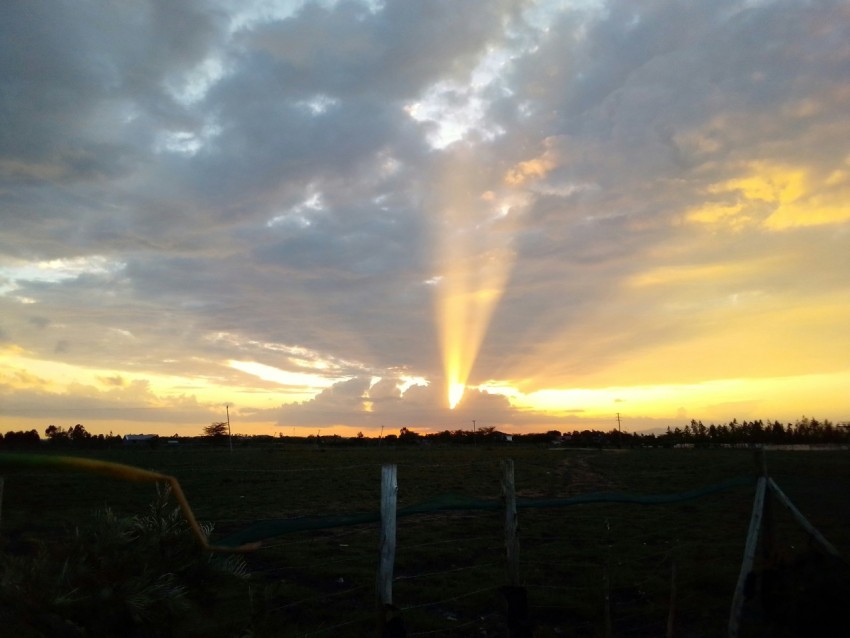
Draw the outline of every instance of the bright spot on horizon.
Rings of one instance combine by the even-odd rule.
[[[449,407],[453,410],[461,400],[465,391],[465,385],[461,383],[450,383],[448,393]]]

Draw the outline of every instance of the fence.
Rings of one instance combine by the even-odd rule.
[[[333,515],[313,515],[265,520],[230,534],[219,544],[236,546],[264,539],[263,549],[247,557],[252,571],[272,585],[253,592],[252,604],[265,615],[270,635],[333,636],[393,635],[404,628],[409,636],[573,635],[577,636],[718,635],[718,606],[711,601],[724,598],[730,637],[747,630],[747,609],[754,604],[751,574],[765,555],[776,552],[774,536],[789,530],[771,525],[770,494],[787,505],[797,528],[830,555],[838,554],[804,518],[767,474],[718,482],[696,490],[645,496],[609,491],[553,497],[540,494],[517,496],[513,460],[502,460],[499,480],[503,498],[484,498],[445,492],[399,508],[398,466],[386,463],[381,469],[380,511]],[[742,563],[739,540],[745,536],[748,511],[750,524]],[[751,492],[741,488],[757,484],[755,505],[750,508]],[[377,558],[375,523],[381,522]],[[450,468],[435,466],[434,472],[453,474]],[[634,508],[638,505],[669,505],[665,508]],[[728,605],[738,574],[731,610]],[[705,531],[717,527],[716,539]],[[582,512],[568,516],[579,505]]]
[[[829,556],[840,560],[840,554],[802,514],[768,474],[764,449],[758,449],[756,456],[756,461],[761,470],[761,476],[758,477],[753,508],[740,571],[731,607],[728,634],[730,638],[736,638],[742,634],[743,611],[746,599],[757,599],[764,595],[762,583],[756,583],[754,568],[760,539],[763,543],[763,557],[768,566],[773,566],[777,561],[774,543],[775,535],[772,517],[771,496],[787,508],[796,522],[809,536],[814,543]],[[807,629],[811,631],[810,625]]]

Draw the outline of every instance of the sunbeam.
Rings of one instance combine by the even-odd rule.
[[[474,158],[466,156],[461,149],[448,163],[441,195],[435,254],[437,271],[435,306],[449,407],[453,410],[462,400],[467,383],[494,311],[503,294],[515,258],[513,243],[520,214],[528,205],[529,197],[506,178],[506,187],[498,193],[483,187],[482,175],[476,169]]]

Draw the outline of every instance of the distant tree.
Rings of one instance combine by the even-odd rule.
[[[228,434],[228,426],[227,422],[213,422],[208,426],[204,426],[203,431],[205,436],[210,438],[217,442],[222,442]]]
[[[436,439],[443,443],[451,442],[453,437],[452,433],[448,430],[444,430],[434,435]]]
[[[399,442],[408,443],[412,443],[419,439],[420,435],[416,432],[406,427],[402,427],[399,434],[398,438]]]
[[[80,424],[76,424],[68,433],[69,438],[75,443],[79,443],[84,442],[91,439],[91,434],[85,429],[84,425]]]
[[[29,448],[38,446],[40,442],[40,438],[36,430],[26,431],[9,431],[4,436],[0,434],[0,447],[4,447],[10,449]]]
[[[769,441],[772,443],[783,443],[785,439],[785,431],[781,423],[778,420],[769,425]]]
[[[45,434],[50,441],[55,442],[67,441],[69,437],[69,432],[60,427],[53,425],[49,425],[45,430]]]

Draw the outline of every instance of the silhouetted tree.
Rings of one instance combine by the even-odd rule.
[[[60,427],[53,425],[49,425],[45,430],[45,434],[51,443],[57,443],[69,440],[69,432]]]
[[[217,421],[204,427],[204,436],[209,437],[214,443],[223,444],[228,434],[227,421]]]
[[[402,427],[399,434],[398,438],[399,442],[404,443],[413,443],[417,441],[420,437],[420,435],[414,431],[406,427]]]
[[[225,422],[215,422],[203,428],[204,435],[210,437],[225,437],[228,433],[228,424]]]
[[[5,435],[0,435],[0,447],[8,449],[17,449],[37,447],[40,443],[40,438],[36,430],[26,431],[9,431]]]
[[[77,424],[72,428],[71,428],[68,434],[69,438],[75,443],[81,443],[87,441],[91,438],[91,434],[85,430],[85,426],[81,424]]]

